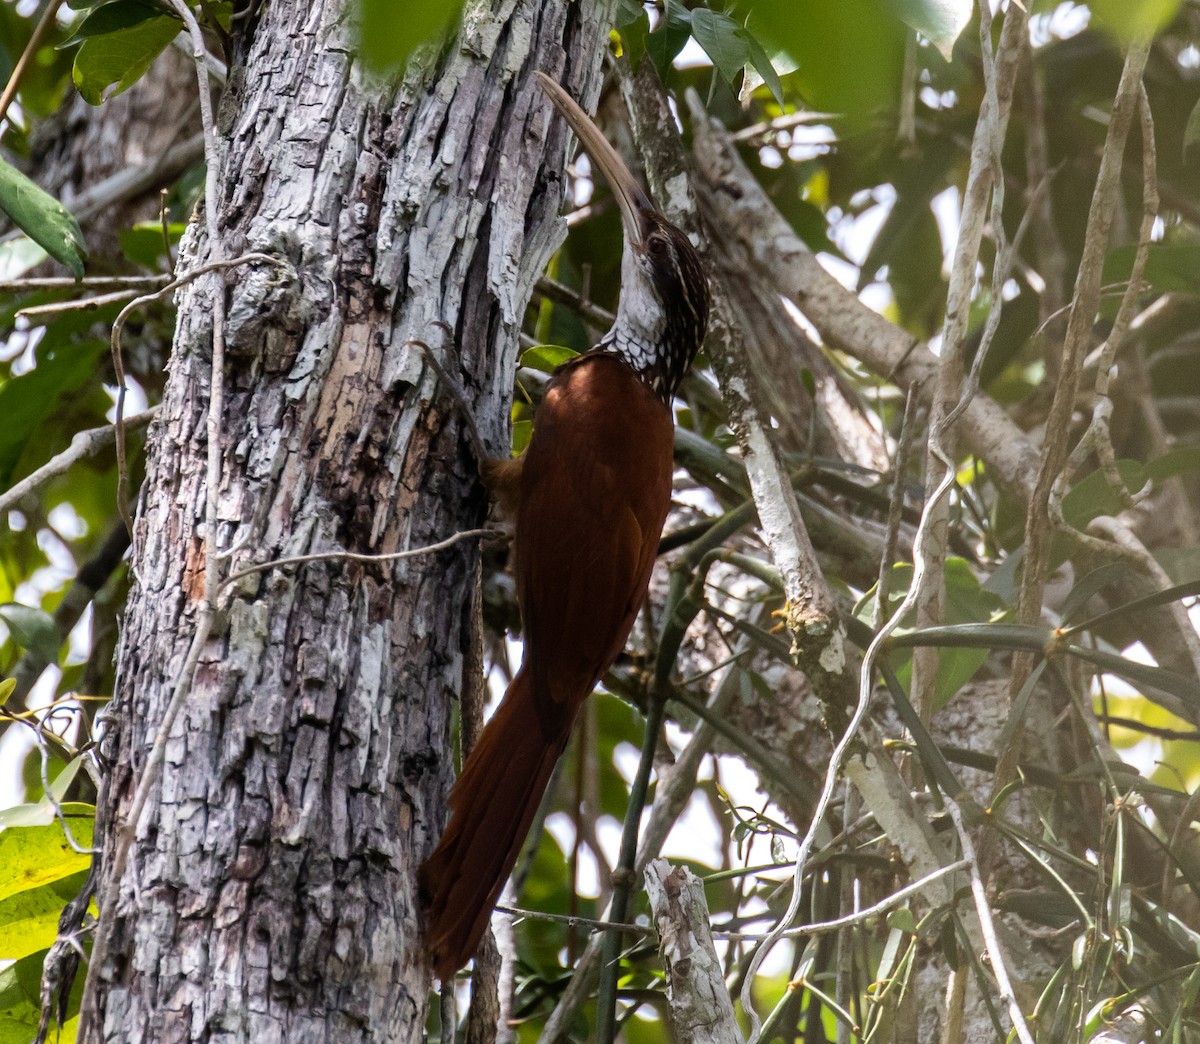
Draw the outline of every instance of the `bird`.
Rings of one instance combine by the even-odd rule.
[[[622,651],[645,596],[671,499],[674,431],[672,401],[703,340],[709,311],[709,289],[700,256],[686,234],[660,214],[610,143],[564,88],[540,71],[536,79],[610,185],[623,221],[623,246],[618,307],[612,327],[593,348],[557,368],[535,413],[532,437],[521,457],[481,461],[481,479],[513,521],[512,555],[524,645],[522,665],[468,756],[448,798],[450,817],[437,846],[417,873],[426,953],[436,977],[446,982],[473,957],[584,702]]]

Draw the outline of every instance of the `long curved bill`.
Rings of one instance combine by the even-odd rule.
[[[560,85],[543,72],[539,71],[535,74],[540,85],[577,135],[583,147],[604,175],[617,199],[627,234],[634,245],[641,247],[643,236],[643,214],[654,210],[653,204],[614,148],[604,137],[590,118]]]

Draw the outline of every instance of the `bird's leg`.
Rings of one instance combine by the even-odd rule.
[[[426,361],[434,371],[443,387],[462,415],[479,469],[481,479],[498,503],[500,516],[510,522],[515,518],[523,458],[496,457],[489,453],[484,443],[470,403],[462,386],[445,368],[434,349],[424,340],[414,338],[405,343],[420,349]],[[434,323],[449,336],[451,332],[447,324],[439,320]]]
[[[445,390],[457,407],[466,426],[473,452],[482,471],[492,456],[487,450],[483,440],[470,403],[462,385],[442,364],[436,351],[423,339],[413,338],[406,341],[406,346],[411,345],[420,349],[425,360],[434,371]],[[453,345],[452,332],[448,324],[440,320],[435,320],[433,324],[441,329],[446,335],[446,339]]]

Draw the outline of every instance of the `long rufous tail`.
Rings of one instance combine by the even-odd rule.
[[[426,948],[438,979],[447,980],[474,955],[500,892],[512,869],[554,769],[568,741],[578,704],[553,704],[562,719],[545,723],[535,700],[530,677],[522,670],[511,684],[494,716],[485,726],[449,796],[451,818],[434,853],[423,864],[419,873],[420,894],[425,913]]]

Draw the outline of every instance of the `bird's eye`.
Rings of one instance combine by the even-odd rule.
[[[665,239],[655,236],[649,239],[648,244],[648,248],[651,254],[655,256],[660,257],[666,253],[667,247]]]

